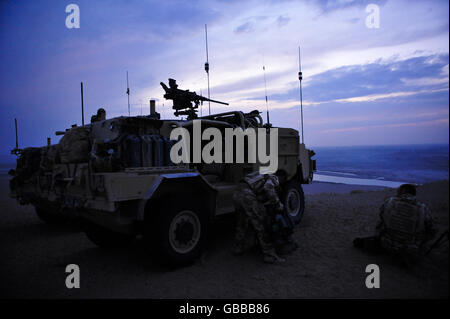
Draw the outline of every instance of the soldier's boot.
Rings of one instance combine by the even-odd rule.
[[[278,254],[282,256],[291,254],[292,253],[298,248],[298,245],[294,242],[288,242],[278,247],[277,252]]]
[[[264,254],[263,260],[265,263],[272,264],[277,264],[284,263],[285,261],[285,259],[278,256],[278,255],[274,253],[272,254]]]
[[[292,237],[293,236],[286,236],[283,240],[276,245],[276,252],[281,256],[288,255],[294,252],[298,247],[297,243],[295,241]]]

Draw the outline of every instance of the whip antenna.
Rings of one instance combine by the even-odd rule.
[[[128,71],[126,71],[127,83],[127,89],[126,93],[128,97],[127,96],[128,100],[128,113],[130,117],[130,103],[129,99],[130,93],[129,85],[128,76]]]
[[[12,150],[11,149],[11,154],[17,155],[17,157],[20,153],[18,142],[18,131],[17,122],[17,118],[14,119],[15,123],[15,132],[16,144],[15,142],[16,147]]]
[[[205,31],[206,49],[206,57],[205,70],[207,74],[208,94],[208,99],[210,99],[210,88],[209,69],[209,65],[208,46],[208,41],[207,30],[207,26],[205,23]],[[209,115],[211,115],[210,105],[210,101],[208,101]]]
[[[18,131],[17,122],[17,118],[15,118],[15,128],[16,144],[16,149],[18,149]]]
[[[203,101],[200,101],[200,115],[202,118],[202,109]],[[202,96],[202,90],[200,90],[200,96]]]
[[[83,91],[83,82],[81,82],[81,103],[82,119],[82,126],[84,126],[84,101],[83,94],[84,96]]]
[[[298,74],[299,84],[299,96],[300,100],[301,116],[301,130],[302,144],[304,144],[304,140],[303,123],[303,115],[302,96],[302,75],[301,66],[300,49],[300,45],[298,49],[299,65],[299,70]]]
[[[263,65],[264,80],[265,90],[265,95],[266,107],[266,111],[267,125],[270,125],[269,114],[268,100],[267,93],[266,79],[265,70],[265,66]]]

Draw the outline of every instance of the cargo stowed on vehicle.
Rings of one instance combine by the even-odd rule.
[[[57,221],[63,216],[79,217],[84,221],[86,234],[96,244],[103,247],[112,247],[127,244],[139,235],[143,235],[146,245],[159,255],[159,259],[174,265],[187,265],[200,255],[205,244],[210,223],[219,215],[233,213],[232,198],[233,191],[244,175],[259,169],[259,163],[185,163],[175,164],[171,161],[170,150],[176,141],[170,139],[171,130],[181,127],[192,132],[194,119],[200,120],[203,128],[213,127],[223,130],[227,128],[263,128],[264,124],[258,111],[247,113],[236,111],[210,115],[198,118],[196,112],[199,102],[209,100],[192,92],[178,89],[174,80],[169,80],[170,87],[164,86],[166,98],[173,100],[175,115],[186,115],[188,119],[162,119],[153,109],[149,116],[118,117],[71,128],[59,133],[64,135],[58,144],[39,148],[31,147],[13,150],[18,156],[16,169],[10,172],[13,177],[10,182],[11,195],[22,204],[30,204],[34,206],[39,217],[49,223]],[[289,181],[283,195],[284,204],[291,218],[297,223],[301,220],[304,210],[304,196],[301,184],[310,183],[315,169],[314,152],[307,149],[299,141],[298,131],[290,128],[278,128],[278,168],[286,170]]]

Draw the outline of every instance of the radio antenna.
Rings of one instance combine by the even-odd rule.
[[[266,107],[266,111],[267,125],[270,125],[269,114],[268,100],[267,93],[266,79],[265,70],[265,66],[263,65],[264,80],[265,90],[265,95]]]
[[[83,91],[83,82],[81,82],[81,103],[82,119],[82,126],[84,126],[84,101],[83,94],[84,96]]]
[[[302,96],[302,77],[303,79],[301,68],[300,48],[300,46],[298,47],[299,67],[298,77],[299,81],[299,96],[300,100],[301,116],[301,130],[302,144],[304,144],[304,140],[303,121],[303,115]]]
[[[208,99],[210,99],[210,87],[209,68],[209,64],[208,45],[208,39],[207,30],[207,26],[205,23],[205,31],[206,49],[206,57],[205,70],[207,74],[208,93]],[[210,102],[211,101],[208,101],[209,115],[211,115]]]
[[[127,96],[128,100],[128,113],[130,117],[130,103],[129,99],[130,95],[129,83],[128,76],[128,71],[126,71],[127,83],[127,89],[126,93],[128,97]]]
[[[202,118],[202,109],[203,101],[200,101],[200,115]],[[200,96],[202,96],[202,90],[200,90]]]
[[[17,156],[21,153],[20,152],[18,145],[19,147],[18,142],[18,131],[17,122],[17,118],[14,119],[15,123],[15,132],[16,144],[15,142],[16,147],[12,150],[11,149],[11,154],[13,154]]]
[[[16,149],[18,149],[18,129],[17,122],[17,118],[15,118],[15,129],[16,145]]]

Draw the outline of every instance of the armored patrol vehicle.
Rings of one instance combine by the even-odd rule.
[[[161,119],[152,100],[150,115],[122,117],[101,120],[82,126],[73,126],[63,132],[56,132],[63,135],[59,144],[12,150],[18,156],[16,169],[10,172],[13,177],[10,182],[11,195],[22,204],[32,204],[38,216],[46,222],[54,222],[63,216],[79,216],[84,222],[86,234],[97,245],[103,247],[113,247],[124,245],[141,235],[152,252],[157,252],[162,260],[173,265],[187,265],[200,255],[207,239],[209,225],[217,216],[233,213],[232,193],[246,174],[260,169],[259,163],[207,163],[203,160],[199,163],[174,163],[170,155],[171,149],[177,141],[169,139],[174,128],[183,128],[192,133],[196,121],[200,121],[203,128],[216,128],[222,131],[228,128],[255,129],[270,128],[269,123],[264,123],[258,111],[248,113],[233,111],[199,117],[196,112],[200,103],[208,99],[187,90],[179,90],[174,79],[169,79],[169,87],[161,83],[165,91],[165,98],[172,100],[176,116],[186,116],[186,119]],[[304,213],[305,205],[302,184],[311,183],[315,167],[314,152],[306,148],[299,140],[298,130],[290,128],[278,128],[278,168],[285,171],[289,180],[284,190],[282,198],[287,213],[295,223],[299,223]],[[244,147],[250,147],[247,141]]]

